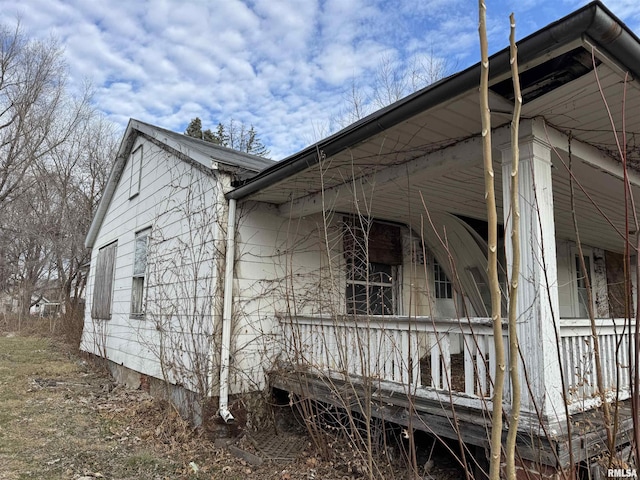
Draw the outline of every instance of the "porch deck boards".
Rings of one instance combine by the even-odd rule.
[[[271,386],[297,395],[361,413],[363,400],[369,397],[372,401],[372,416],[448,439],[461,439],[467,444],[487,448],[489,444],[491,407],[488,402],[485,409],[457,405],[447,400],[448,392],[443,392],[438,400],[426,395],[424,387],[413,387],[412,394],[389,387],[387,383],[374,380],[367,383],[358,378],[344,379],[331,378],[311,372],[278,371],[270,376]],[[568,466],[570,462],[569,442],[566,434],[546,435],[544,429],[525,426],[517,436],[517,451],[520,458],[553,466]],[[571,418],[572,426],[571,444],[575,463],[602,453],[606,447],[606,436],[601,411],[592,409],[586,412],[573,414]],[[628,442],[632,428],[632,420],[629,400],[620,402],[617,442],[619,446]]]
[[[581,461],[598,455],[606,451],[606,433],[602,411],[599,407],[571,415],[572,427],[571,444],[576,461]],[[631,408],[631,399],[619,401],[618,422],[616,441],[616,446],[619,447],[630,442],[632,437],[633,423]],[[569,443],[566,436],[558,438],[558,453],[560,461],[563,465],[568,465],[570,460]],[[613,417],[613,404],[611,411]]]

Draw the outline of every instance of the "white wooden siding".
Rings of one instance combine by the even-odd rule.
[[[210,252],[200,265],[202,280],[215,285],[217,257],[212,239],[219,235],[216,223],[207,226],[211,233],[206,239],[194,234],[179,207],[185,204],[189,186],[198,181],[207,186],[191,200],[215,208],[216,194],[216,180],[144,139],[138,138],[133,146],[132,151],[143,145],[142,169],[139,194],[129,199],[132,169],[129,157],[95,242],[87,285],[87,304],[81,349],[100,355],[104,354],[112,361],[144,374],[164,378],[160,362],[160,337],[156,329],[159,312],[154,312],[148,303],[145,318],[132,318],[130,314],[135,232],[151,226],[151,240],[148,274],[147,302],[156,304],[159,297],[178,307],[174,313],[184,314],[185,299],[210,302],[212,293],[200,287],[185,292],[180,285],[181,280],[172,272],[165,272],[161,295],[154,281],[153,265],[161,265],[174,257],[177,250],[186,246],[195,249],[202,247]],[[93,323],[90,315],[98,248],[118,240],[118,253],[115,267],[112,318],[108,321]],[[204,320],[205,329],[199,328],[191,338],[177,337],[175,333],[180,325],[177,319],[166,329],[173,332],[171,343],[181,347],[174,355],[181,359],[185,369],[190,369],[189,361],[194,358],[194,349],[208,345],[213,323],[210,308]],[[181,260],[185,269],[194,266],[187,256]],[[177,372],[168,372],[170,378],[174,380]],[[190,379],[180,378],[181,382],[189,385]],[[208,347],[206,352],[198,352],[199,358],[208,354]]]
[[[238,212],[235,279],[234,318],[234,329],[232,335],[232,360],[230,373],[231,393],[265,387],[264,371],[269,368],[282,347],[276,344],[275,314],[290,308],[303,311],[317,311],[320,305],[319,282],[321,269],[326,263],[326,256],[322,252],[316,222],[307,220],[295,221],[295,225],[289,225],[289,220],[278,215],[277,210],[269,205],[248,203],[240,205]]]
[[[282,348],[276,315],[290,313],[292,318],[302,315],[321,315],[344,314],[346,275],[342,251],[341,220],[339,215],[328,227],[329,255],[327,251],[322,215],[318,214],[299,219],[290,219],[279,215],[277,209],[267,204],[246,203],[241,205],[238,224],[235,278],[234,323],[231,372],[231,391],[234,393],[264,387],[264,371],[270,367]],[[424,265],[413,265],[408,230],[403,228],[403,243],[402,296],[405,308],[411,303],[411,314],[428,314],[432,291],[432,279]]]
[[[560,318],[578,318],[579,314],[577,294],[575,257],[576,253],[575,243],[571,241],[558,239],[556,251],[557,255],[558,281],[558,287],[560,314]],[[591,255],[591,275],[592,291],[594,295],[594,312],[597,318],[609,318],[608,306],[606,268],[597,268],[596,262],[604,262],[603,250],[584,246],[584,255]]]

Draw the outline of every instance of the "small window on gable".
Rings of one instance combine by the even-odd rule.
[[[129,198],[132,198],[139,194],[140,188],[142,170],[142,166],[143,148],[141,144],[131,155],[131,166],[130,189]]]
[[[115,267],[115,263],[117,248],[117,241],[101,248],[98,252],[95,269],[95,273],[92,308],[91,313],[93,319],[107,320],[111,318],[112,299]]]
[[[134,259],[132,281],[131,310],[131,316],[136,317],[140,317],[144,316],[145,281],[149,244],[149,240],[151,229],[148,228],[137,233],[135,238],[134,247]]]

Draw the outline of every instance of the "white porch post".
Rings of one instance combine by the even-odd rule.
[[[555,230],[551,167],[551,149],[544,139],[544,133],[534,120],[521,124],[519,183],[521,265],[517,299],[518,325],[517,332],[530,386],[528,386],[520,363],[522,402],[522,420],[526,423],[526,417],[536,418],[536,407],[548,424],[557,426],[565,418],[557,347],[559,316]],[[502,149],[503,208],[507,265],[510,274],[513,256],[510,231],[511,219],[511,146],[507,142]]]

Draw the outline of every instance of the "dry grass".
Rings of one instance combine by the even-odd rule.
[[[245,479],[250,478],[286,480],[318,478],[343,480],[358,477],[345,473],[343,466],[319,460],[308,447],[296,462],[287,464],[266,462],[257,468],[229,454],[227,449],[215,447],[213,441],[188,425],[165,402],[153,399],[141,391],[132,391],[115,385],[109,377],[77,357],[65,346],[46,338],[11,335],[0,337],[0,468],[0,480],[104,478],[109,479]],[[252,450],[252,446],[245,438],[235,441],[241,449]]]
[[[362,477],[352,462],[357,455],[343,446],[335,448],[331,460],[323,460],[312,450],[309,441],[297,460],[287,464],[267,461],[256,468],[235,457],[225,448],[220,448],[200,430],[193,430],[166,402],[152,398],[142,391],[133,391],[116,385],[106,373],[88,364],[73,353],[68,344],[42,337],[0,333],[0,480],[53,479],[86,480],[97,478],[125,480],[132,479],[241,479],[306,480],[310,479],[349,480]],[[245,437],[234,440],[236,447],[259,454],[254,445]],[[435,475],[430,478],[458,478],[450,475]],[[402,472],[396,471],[391,478],[403,478]]]
[[[179,420],[168,418],[166,409],[143,393],[114,386],[109,378],[94,370],[81,360],[70,356],[45,338],[13,336],[0,338],[0,462],[0,479],[75,479],[85,476],[116,479],[217,478],[215,474],[202,471],[196,476],[189,465],[190,461],[206,463],[195,456],[198,452],[188,450],[195,440],[189,428],[182,426],[182,439],[174,426],[181,425]],[[224,452],[212,450],[207,455],[224,456]],[[166,429],[170,423],[174,431]]]
[[[31,316],[23,316],[16,314],[8,314],[4,313],[0,314],[0,332],[12,332],[22,336],[37,336],[55,339],[65,343],[75,350],[79,348],[84,322],[82,311],[74,311],[64,315],[47,317]]]

